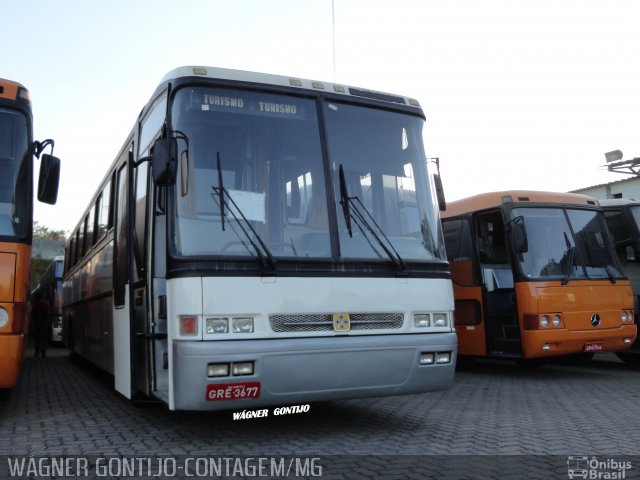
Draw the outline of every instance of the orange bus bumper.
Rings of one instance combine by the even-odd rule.
[[[25,339],[24,335],[0,334],[0,389],[8,389],[14,387],[18,379],[24,356],[24,347]]]
[[[608,352],[624,350],[630,347],[633,343],[637,334],[637,325],[624,325],[619,327],[599,330],[563,330],[559,329],[522,331],[523,357],[530,358],[548,357],[585,352]]]

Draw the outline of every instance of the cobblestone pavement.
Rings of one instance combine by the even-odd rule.
[[[7,399],[0,403],[0,454],[12,456],[110,455],[225,456],[322,456],[345,455],[360,459],[375,471],[376,459],[384,463],[385,456],[412,455],[407,462],[438,458],[433,464],[443,465],[443,455],[478,456],[506,456],[492,463],[505,468],[492,478],[505,478],[508,460],[540,459],[550,455],[549,465],[562,465],[559,478],[567,478],[567,456],[631,456],[640,454],[640,370],[620,362],[613,354],[598,354],[592,362],[583,364],[554,364],[539,368],[524,368],[509,362],[480,362],[457,372],[454,386],[450,390],[426,394],[375,399],[339,401],[311,405],[309,413],[234,421],[231,412],[170,412],[164,406],[152,404],[135,405],[114,391],[109,377],[86,365],[71,363],[65,349],[50,350],[47,359],[27,357],[19,383]],[[515,466],[516,478],[528,478]]]

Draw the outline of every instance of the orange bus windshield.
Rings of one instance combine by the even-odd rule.
[[[27,117],[21,111],[4,108],[0,108],[0,240],[20,239],[28,236],[31,225],[30,218],[30,182],[29,131]]]
[[[613,279],[624,277],[612,249],[602,214],[592,210],[565,208],[514,208],[511,213],[512,219],[522,218],[527,234],[527,251],[518,254],[519,265],[525,278],[531,280],[561,280],[565,283],[571,280],[584,279]]]

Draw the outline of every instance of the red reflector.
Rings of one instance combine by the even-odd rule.
[[[180,335],[195,335],[198,333],[197,324],[197,317],[193,316],[180,316]]]
[[[536,314],[525,314],[523,315],[523,319],[524,329],[527,330],[538,330],[539,328],[539,316]]]

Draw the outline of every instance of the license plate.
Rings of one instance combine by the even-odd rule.
[[[244,382],[242,383],[210,384],[207,385],[206,392],[206,400],[210,401],[229,400],[237,400],[259,398],[261,383],[259,382]]]
[[[588,343],[584,345],[584,352],[598,352],[603,350],[603,348],[602,344],[598,343]]]

